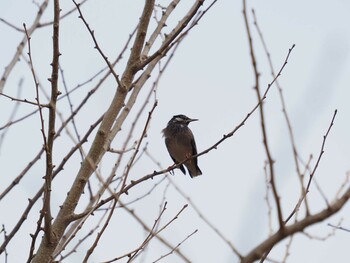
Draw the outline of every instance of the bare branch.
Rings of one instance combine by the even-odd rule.
[[[268,141],[266,125],[265,124],[265,117],[263,104],[262,102],[259,106],[260,113],[261,127],[263,138],[263,142],[266,154],[269,164],[269,172],[271,183],[272,190],[275,202],[277,209],[277,211],[279,226],[281,229],[284,227],[283,220],[282,208],[280,202],[280,198],[277,191],[277,187],[275,181],[274,165],[274,161],[272,157]],[[259,77],[260,75],[257,68],[257,64],[250,30],[246,8],[246,0],[243,0],[243,14],[247,33],[249,42],[250,53],[251,57],[251,61],[254,72],[255,80],[255,88],[257,96],[257,100],[261,102],[261,95],[259,83]]]
[[[337,112],[337,110],[335,110],[330,124],[326,133],[323,137],[323,141],[321,146],[320,153],[317,160],[313,170],[310,175],[307,185],[305,189],[305,195],[303,195],[300,199],[298,203],[295,207],[291,213],[284,222],[287,223],[292,217],[299,208],[306,195],[308,194],[311,183],[316,171],[321,159],[323,154],[324,154],[324,148],[327,137],[334,123],[334,120],[336,116]]]
[[[105,114],[99,129],[93,142],[89,152],[83,162],[72,186],[53,224],[53,228],[56,234],[56,240],[50,245],[43,240],[33,260],[34,263],[48,261],[69,224],[74,217],[74,211],[83,192],[83,190],[91,175],[107,150],[109,145],[105,144],[111,128],[115,120],[124,104],[128,89],[137,71],[134,65],[139,61],[141,51],[154,5],[154,0],[147,0],[141,18],[134,44],[125,70],[122,77],[121,82],[117,89],[114,97],[108,109]]]
[[[109,212],[107,219],[100,232],[99,231],[97,237],[91,247],[87,250],[86,255],[83,261],[85,263],[86,261],[87,263],[90,256],[91,256],[98,243],[99,240],[106,229],[110,221],[115,210],[116,209],[114,209],[117,203],[117,199],[116,201],[115,199],[112,205],[112,209]]]
[[[7,123],[11,123],[15,117],[20,106],[20,103],[17,101],[14,106],[7,122]],[[8,125],[2,133],[1,132],[0,141],[0,153],[1,151],[2,143],[4,142],[5,138],[6,135],[9,129],[9,127]],[[21,77],[18,84],[17,93],[16,97],[19,98],[21,97],[23,81],[23,77],[22,79]],[[0,201],[1,199],[1,194],[0,196]]]
[[[4,251],[7,245],[19,230],[23,223],[27,218],[29,213],[35,204],[44,192],[45,185],[43,185],[33,197],[29,199],[29,203],[22,214],[19,220],[16,224],[13,229],[0,247],[0,255]],[[58,173],[62,170],[65,164],[68,160],[70,156],[72,156],[75,151],[81,147],[81,144],[86,143],[87,139],[92,132],[101,121],[102,117],[92,124],[90,128],[80,142],[74,147],[70,151],[62,160],[62,162],[57,167],[53,174],[53,180]],[[0,196],[2,199],[18,182],[28,171],[36,162],[38,160],[39,160],[41,155],[44,151],[43,147],[35,158],[31,161],[16,179],[12,183]],[[59,129],[55,136],[58,136],[61,131]]]
[[[4,237],[5,240],[7,236],[7,234],[6,229],[4,224],[2,224],[2,228],[0,232],[1,233],[3,233]],[[5,262],[7,262],[8,256],[8,254],[6,248],[4,249],[5,255]]]
[[[92,38],[96,48],[102,57],[105,61],[108,66],[110,71],[114,77],[118,85],[121,87],[122,85],[119,79],[119,77],[114,70],[113,66],[112,65],[109,61],[106,55],[105,56],[97,41],[93,30],[92,30],[87,22],[84,17],[80,9],[80,5],[82,4],[78,4],[73,0],[72,0],[74,3],[79,13],[79,17],[83,22],[87,28]]]
[[[262,257],[265,252],[270,250],[277,243],[285,238],[294,234],[302,231],[309,226],[313,225],[324,220],[334,214],[338,212],[345,204],[350,198],[350,188],[348,188],[346,192],[337,200],[327,208],[313,215],[307,216],[303,219],[292,224],[284,227],[283,232],[278,230],[275,234],[268,238],[252,250],[242,259],[241,263],[253,262],[258,259]]]
[[[154,263],[158,262],[159,261],[172,254],[177,249],[186,241],[191,237],[198,232],[198,229],[195,230],[179,243],[169,252],[163,255],[158,259],[153,262]]]
[[[332,126],[333,126],[335,117],[337,113],[337,109],[335,111],[328,129],[326,133],[327,134],[323,136],[323,140],[320,153],[312,173],[311,172],[310,177],[306,188],[305,189],[305,194],[301,196],[298,202],[293,210],[289,216],[283,221],[284,225],[286,225],[292,217],[296,214],[300,207],[307,194],[308,194],[310,185],[319,163],[324,152],[324,150],[325,142]],[[265,251],[260,262],[263,263],[266,258],[270,252],[273,247],[273,244],[269,249]],[[311,215],[307,214],[304,219],[306,219],[310,217],[310,216]],[[284,234],[284,230],[280,231]]]
[[[24,30],[22,28],[18,27],[10,22],[9,22],[6,20],[2,18],[0,18],[0,21],[4,23],[6,25],[17,31],[24,33]]]
[[[138,64],[136,68],[141,69],[143,68],[157,57],[162,55],[164,51],[168,48],[173,41],[181,32],[188,24],[191,20],[196,14],[201,5],[203,4],[204,0],[196,0],[196,1],[191,8],[188,13],[178,24],[167,37],[160,48],[153,54],[143,61]]]
[[[280,85],[278,80],[277,79],[276,83],[282,107],[282,111],[288,128],[290,140],[293,152],[294,161],[301,188],[301,195],[305,195],[305,188],[303,179],[303,175],[301,171],[298,159],[300,158],[298,152],[295,141],[292,125],[287,112],[286,105],[284,97],[282,88]],[[268,60],[272,76],[275,77],[275,72],[272,61],[270,53],[268,50],[267,45],[264,38],[261,30],[258,24],[256,16],[254,9],[252,9],[252,13],[254,21],[254,24],[256,28],[264,49],[266,55]],[[309,213],[308,201],[306,197],[305,202],[306,214],[310,214]]]
[[[11,61],[5,68],[5,70],[0,80],[0,91],[2,94],[7,79],[12,71],[14,67],[17,63],[23,51],[23,49],[27,41],[27,35],[30,36],[37,28],[39,24],[41,18],[48,5],[48,0],[44,0],[42,3],[32,24],[28,29],[27,32],[17,47],[16,52]]]
[[[336,229],[342,230],[348,232],[350,232],[350,229],[339,226],[334,225],[329,223],[328,226],[332,227]]]
[[[178,247],[176,248],[167,241],[159,234],[155,236],[158,240],[176,254],[183,260],[188,263],[192,262],[180,251]],[[125,206],[122,205],[124,204],[120,202],[120,203],[126,211],[130,213],[137,221],[137,222],[141,224],[142,226],[147,232],[151,232],[151,228],[147,226],[135,212],[136,211],[132,210]]]
[[[179,2],[181,1],[179,0],[175,0],[171,1],[165,11],[164,11],[160,20],[158,23],[158,25],[154,31],[151,35],[149,39],[145,44],[145,46],[142,52],[142,53],[141,57],[146,58],[146,57],[148,54],[155,41],[160,34],[162,29],[166,26],[166,22],[168,18],[174,10]]]
[[[5,97],[13,101],[25,103],[32,105],[38,106],[38,103],[37,102],[33,102],[26,99],[20,99],[7,95],[3,93],[0,93],[0,95]],[[42,109],[44,107],[48,107],[48,105],[41,104],[39,105]]]
[[[73,8],[60,16],[60,19],[61,21],[68,16],[76,11],[78,9],[75,7]],[[50,26],[55,22],[53,21],[48,21],[50,22],[45,22],[39,23],[38,28],[49,26]],[[82,0],[79,4],[79,6],[81,6],[89,0]]]

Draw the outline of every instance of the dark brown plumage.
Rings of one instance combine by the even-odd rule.
[[[193,121],[197,121],[197,119],[191,119],[184,115],[175,115],[168,123],[166,128],[163,131],[166,146],[171,157],[176,164],[181,162],[189,157],[197,154],[197,150],[195,141],[193,135],[191,131],[188,127],[188,124]],[[200,176],[202,173],[197,163],[197,156],[185,162],[184,165],[186,166],[191,177]],[[182,164],[179,168],[185,175],[186,173],[185,168]]]

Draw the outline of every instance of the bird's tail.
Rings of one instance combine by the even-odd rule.
[[[197,166],[193,167],[192,169],[188,169],[189,173],[192,178],[195,177],[200,176],[198,175],[202,175],[202,173],[199,167]]]

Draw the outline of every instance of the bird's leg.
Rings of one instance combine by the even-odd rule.
[[[174,168],[175,170],[174,165],[175,167],[176,163],[172,165],[167,168],[168,169],[170,174],[174,176]]]

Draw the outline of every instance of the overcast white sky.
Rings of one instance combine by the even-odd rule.
[[[339,109],[335,124],[327,140],[325,152],[317,173],[317,181],[331,202],[350,167],[350,123],[350,57],[350,0],[324,1],[268,1],[247,1],[262,89],[268,86],[271,76],[266,57],[252,23],[251,8],[255,10],[276,70],[283,64],[289,48],[297,44],[279,80],[283,89],[288,111],[294,130],[298,150],[305,162],[312,153],[315,160],[335,109]],[[256,95],[253,89],[254,81],[243,18],[241,1],[219,0],[184,41],[159,84],[157,95],[159,102],[146,140],[152,153],[165,168],[171,163],[160,132],[172,116],[181,113],[201,121],[189,125],[196,138],[198,151],[206,149],[239,124],[256,102]],[[268,224],[263,167],[265,158],[258,115],[256,112],[238,133],[217,149],[198,159],[203,176],[192,180],[177,170],[172,178],[216,227],[244,254],[250,250],[268,235]],[[109,57],[116,57],[138,20],[143,1],[90,0],[83,8],[84,15],[94,30],[102,48]],[[299,188],[286,127],[277,90],[274,86],[265,101],[269,140],[276,170],[278,187],[286,216],[298,200]],[[81,21],[75,13],[61,23],[61,62],[69,86],[73,87],[85,80],[104,66],[104,62],[94,49],[92,41]],[[196,228],[200,231],[181,246],[181,250],[194,262],[238,262],[226,245],[189,207],[165,234],[173,244],[177,244]],[[30,159],[41,144],[37,118],[33,118],[16,128],[0,150],[0,190],[4,188]],[[338,230],[335,235],[324,242],[309,239],[302,235],[296,235],[287,262],[347,262],[350,234]],[[10,229],[17,215],[15,211],[22,211],[27,201],[41,183],[42,167],[37,165],[31,179],[27,178],[14,194],[0,204],[0,222]],[[103,249],[96,250],[90,262],[100,262],[127,251],[133,242],[132,232],[122,243],[115,243],[116,237],[127,231],[130,218],[121,212],[101,241]],[[51,48],[51,28],[47,27],[32,35],[32,46],[35,65],[43,83],[50,76]],[[30,1],[13,0],[0,2],[0,17],[20,27],[25,23],[29,26],[36,12],[35,5]],[[11,59],[22,35],[0,22],[0,74]],[[19,77],[24,77],[23,98],[34,100],[33,80],[27,67],[22,63],[15,68],[4,91],[14,96]],[[9,246],[10,262],[22,262],[27,256],[29,233],[33,231],[34,219],[26,224],[22,235]],[[331,230],[326,223],[336,224],[343,218],[343,226],[350,228],[349,204],[338,214],[307,231],[317,236],[326,236]],[[98,116],[109,104],[113,88],[104,88],[95,98],[92,106],[85,110],[87,126],[90,116]],[[145,206],[139,206],[137,211],[151,224],[158,214],[162,191],[143,201]],[[167,196],[169,219],[187,202],[170,186]],[[60,203],[65,196],[70,180],[67,174],[57,181],[57,188],[53,193],[55,202]],[[313,185],[309,194],[311,211],[317,212],[324,207],[324,201]],[[6,123],[12,102],[0,96],[0,126]],[[150,262],[167,251],[155,242],[144,262]],[[143,175],[159,168],[145,159],[134,171]],[[280,260],[284,252],[285,243],[271,251],[272,258]],[[72,1],[61,1],[63,13],[73,7]],[[57,147],[57,156],[63,156],[64,141]],[[181,262],[177,256],[172,255],[163,262]],[[69,262],[78,262],[82,254],[77,253]],[[50,21],[51,9],[44,17],[43,21]],[[17,254],[19,246],[26,252],[21,256]],[[20,110],[22,114],[32,107],[25,106]],[[73,173],[78,168],[72,164],[69,168]],[[183,4],[179,9],[184,11],[187,6]],[[83,93],[76,95],[77,102]],[[116,70],[122,70],[122,63]],[[148,206],[156,202],[156,207]]]

